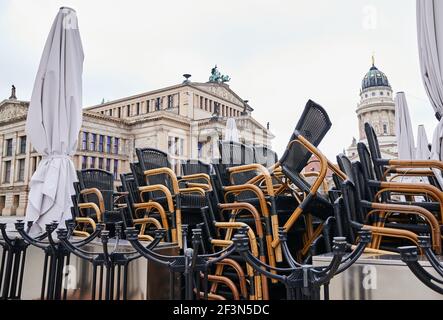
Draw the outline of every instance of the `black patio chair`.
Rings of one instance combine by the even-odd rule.
[[[434,160],[409,160],[387,159],[383,159],[382,156],[376,132],[369,123],[365,123],[364,127],[375,175],[376,179],[379,181],[387,181],[387,178],[392,174],[394,178],[403,177],[426,177],[431,185],[440,190],[441,188],[435,175],[432,169],[437,170],[443,170],[443,162]]]
[[[256,208],[264,225],[266,253],[271,265],[275,265],[276,261],[274,251],[271,247],[273,235],[273,228],[279,227],[272,224],[277,222],[277,216],[272,179],[267,169],[261,165],[253,163],[254,157],[253,148],[240,143],[229,141],[219,141],[220,159],[214,159],[212,164],[216,175],[214,182],[214,195],[218,195],[217,204],[231,204],[242,205],[245,203],[249,204]],[[219,217],[218,221],[234,221],[248,223],[255,231],[256,221],[250,210],[246,210],[238,209],[241,211],[235,213],[235,219],[232,218],[227,210],[219,210],[214,206],[210,208],[213,215]],[[266,181],[265,185],[266,191],[263,191],[260,187],[260,181],[251,182],[258,177]],[[268,207],[268,203],[274,204]],[[273,212],[274,218],[270,214]]]
[[[402,241],[411,241],[416,244],[418,240],[417,234],[413,233],[409,225],[398,223],[396,229],[382,221],[392,214],[403,216],[413,215],[422,218],[428,230],[432,235],[437,251],[441,251],[440,240],[440,228],[436,219],[430,212],[422,208],[416,206],[387,203],[374,202],[365,197],[365,183],[360,162],[352,163],[345,155],[341,154],[337,157],[337,161],[340,167],[347,175],[347,180],[342,182],[342,194],[345,210],[344,208],[344,215],[339,219],[346,222],[351,243],[356,241],[356,232],[363,228],[370,229],[373,233],[375,240],[370,247],[377,250],[379,246],[379,239],[386,237],[399,239]],[[398,245],[394,244],[387,248],[391,251],[395,251]]]
[[[314,240],[320,236],[325,222],[334,215],[333,206],[330,200],[318,192],[325,179],[328,168],[344,179],[345,175],[320,152],[317,147],[331,127],[331,122],[325,110],[319,105],[311,100],[309,100],[306,105],[302,115],[292,135],[284,153],[274,167],[280,170],[287,180],[297,187],[301,195],[307,195],[301,198],[294,196],[299,199],[294,209],[289,215],[284,216],[279,214],[280,225],[283,225],[287,232],[291,229],[301,216],[304,216],[305,221],[305,225],[308,231],[308,236],[301,251],[302,254],[307,254]],[[302,172],[312,155],[315,155],[320,165],[320,169],[312,185],[306,181]],[[275,237],[272,243],[273,248],[279,248],[279,239]]]
[[[171,168],[170,162],[167,154],[159,150],[151,148],[144,148],[142,149],[136,149],[138,160],[145,177],[146,186],[139,188],[141,194],[148,193],[150,200],[160,203],[168,211],[174,213],[172,218],[175,222],[176,231],[173,224],[171,229],[172,235],[172,241],[177,242],[182,248],[181,224],[188,224],[191,228],[202,222],[200,209],[206,205],[205,190],[199,187],[194,187],[180,188],[179,184],[179,180],[174,172]],[[185,176],[182,176],[181,181],[187,180]]]
[[[122,217],[116,205],[119,198],[124,195],[116,191],[114,184],[114,176],[112,173],[98,169],[85,169],[83,170],[77,171],[77,175],[80,189],[77,200],[80,211],[97,222],[104,223],[110,231],[112,237],[115,223],[122,222]]]
[[[166,232],[166,240],[170,242],[169,223],[168,217],[163,207],[159,203],[152,201],[142,201],[140,195],[136,181],[132,173],[120,174],[122,186],[121,187],[122,191],[126,193],[125,199],[126,207],[122,208],[125,228],[132,227],[138,227],[140,232],[139,235],[140,240],[147,240],[152,241],[153,237],[152,236],[153,232],[148,232],[147,228],[149,225],[154,226],[154,229],[164,229]]]
[[[423,209],[424,214],[432,213],[436,218],[439,224],[443,225],[442,216],[443,218],[443,193],[437,188],[428,184],[403,182],[379,181],[376,177],[368,149],[365,144],[359,143],[357,147],[361,165],[361,171],[365,186],[362,188],[362,195],[371,201],[380,202],[397,205],[411,205],[415,207]],[[401,226],[410,230],[418,234],[432,232],[429,228],[418,220],[416,215],[403,216],[400,220],[396,216],[388,218],[380,214],[383,219],[382,224],[394,228]],[[411,195],[423,195],[427,201],[422,202],[414,201],[405,201],[397,197],[393,197],[393,195],[403,195],[407,197]],[[436,241],[436,237],[433,237],[433,246],[434,250],[440,251],[441,243]],[[380,245],[381,237],[374,237],[374,245]],[[396,222],[401,222],[401,225]]]
[[[181,162],[181,173],[187,178],[184,180],[182,180],[181,177],[176,177],[179,179],[179,183],[185,187],[200,187],[206,190],[212,190],[211,173],[211,165],[203,162],[199,160],[194,160],[189,160]]]

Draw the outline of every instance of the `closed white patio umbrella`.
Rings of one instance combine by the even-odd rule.
[[[234,118],[228,118],[227,121],[224,140],[226,141],[239,142],[239,134],[237,129],[236,122]]]
[[[55,221],[62,222],[70,217],[71,196],[74,192],[73,183],[77,180],[74,166],[71,157],[76,149],[78,136],[82,121],[82,76],[84,56],[77,21],[76,13],[73,9],[62,7],[59,11],[52,26],[43,51],[33,90],[27,117],[26,132],[33,147],[42,155],[42,159],[30,182],[30,189],[26,217],[26,221],[34,221],[32,232],[38,232],[44,229],[45,224]]]
[[[425,88],[439,122],[434,132],[432,142],[431,159],[442,160],[442,146],[441,141],[443,137],[443,43],[443,1],[439,0],[417,0],[416,6],[417,10],[417,34],[421,72]],[[443,179],[439,170],[434,170],[441,187],[443,187]]]
[[[429,160],[431,155],[431,153],[429,149],[429,144],[426,132],[423,124],[418,126],[417,141],[416,155],[415,158],[417,160]]]
[[[411,121],[408,107],[406,99],[404,92],[397,92],[395,99],[395,129],[397,141],[398,149],[398,159],[405,160],[410,160],[414,159],[415,155],[415,145]]]

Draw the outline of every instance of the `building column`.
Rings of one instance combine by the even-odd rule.
[[[6,194],[5,202],[5,206],[2,211],[2,215],[5,216],[12,216],[16,214],[16,209],[13,204],[14,200],[14,194],[10,193]]]
[[[28,200],[28,193],[26,192],[21,192],[19,195],[19,204],[17,208],[16,209],[16,215],[19,216],[25,216]]]

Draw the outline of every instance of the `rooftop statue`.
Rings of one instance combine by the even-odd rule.
[[[12,86],[11,91],[11,97],[10,95],[9,100],[15,100],[17,99],[16,94],[16,88],[13,84]]]
[[[224,83],[230,81],[230,77],[227,75],[223,75],[218,71],[217,66],[216,64],[215,67],[211,69],[211,75],[209,78],[209,82],[216,83]]]

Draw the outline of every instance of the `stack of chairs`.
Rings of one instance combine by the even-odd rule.
[[[189,160],[181,164],[183,176],[177,176],[172,169],[168,154],[152,148],[136,149],[138,163],[131,163],[131,172],[120,175],[122,186],[115,192],[112,175],[101,170],[90,169],[78,171],[79,181],[77,187],[77,216],[90,219],[97,223],[103,223],[112,235],[116,223],[122,223],[126,229],[136,228],[139,240],[153,241],[155,230],[165,230],[165,240],[177,243],[182,250],[191,246],[191,242],[183,244],[183,239],[191,239],[191,229],[202,229],[204,235],[198,254],[214,254],[232,245],[235,234],[242,230],[248,238],[251,254],[262,262],[272,267],[283,267],[288,264],[284,259],[279,241],[279,227],[287,234],[289,248],[298,262],[309,261],[311,254],[325,252],[325,248],[332,247],[325,242],[331,237],[322,235],[334,214],[333,205],[327,194],[319,191],[324,182],[327,168],[335,171],[342,179],[346,176],[327,160],[317,148],[332,124],[323,107],[309,100],[282,157],[278,158],[275,152],[263,146],[252,147],[241,143],[221,141],[219,145],[220,157],[209,164],[194,160]],[[213,282],[209,289],[210,296],[247,299],[267,299],[280,297],[277,281],[260,274],[240,256],[235,254],[213,266],[209,274],[219,280]],[[320,172],[316,173],[312,185],[308,181],[308,177],[302,173],[313,153],[320,162]],[[79,220],[75,231],[91,233],[92,223],[84,227]],[[226,283],[235,283],[239,295],[233,293],[232,289],[227,288]],[[196,292],[196,297],[205,296]]]

